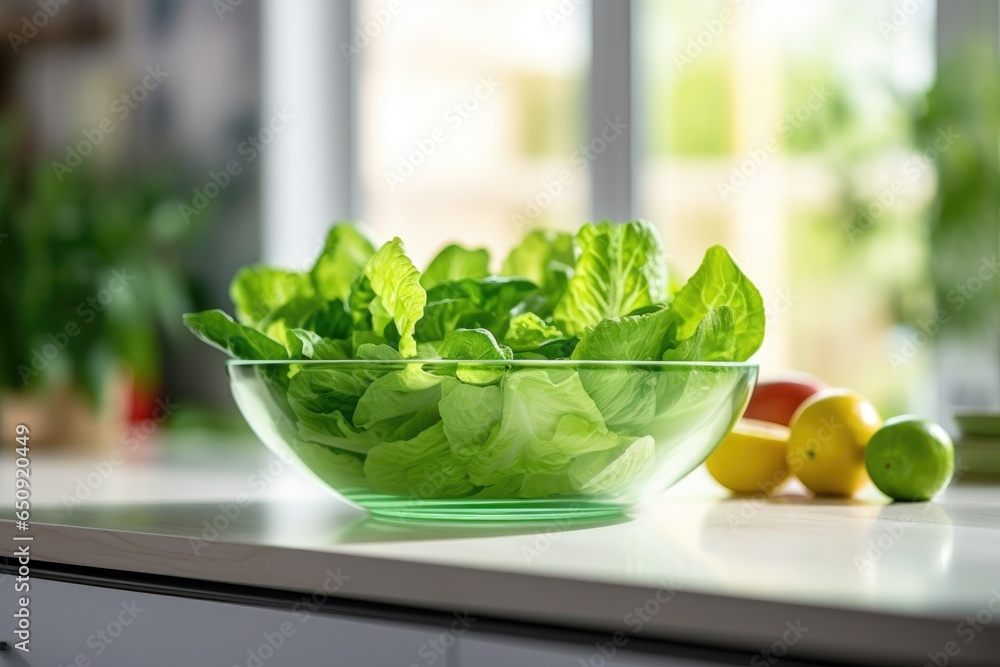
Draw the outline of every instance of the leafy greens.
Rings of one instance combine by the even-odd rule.
[[[185,315],[185,324],[197,337],[238,359],[284,361],[261,373],[289,421],[290,447],[324,479],[360,492],[423,497],[535,498],[619,494],[657,465],[657,450],[647,427],[656,420],[688,418],[696,394],[708,382],[711,367],[668,373],[632,361],[745,361],[762,345],[765,320],[761,295],[724,248],[713,246],[687,284],[672,290],[661,238],[649,222],[585,224],[575,236],[558,232],[531,231],[503,262],[501,275],[490,275],[488,251],[449,245],[421,273],[406,254],[402,240],[395,238],[378,248],[346,222],[333,226],[313,267],[305,273],[258,265],[237,272],[230,289],[236,320],[219,310]],[[546,360],[573,360],[573,364],[547,364]]]

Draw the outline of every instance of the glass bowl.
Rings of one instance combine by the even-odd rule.
[[[709,456],[745,410],[758,370],[750,363],[532,360],[458,362],[445,360],[347,360],[343,361],[229,361],[227,367],[234,400],[256,435],[284,461],[303,467],[344,500],[377,516],[407,519],[536,520],[604,518],[620,514],[652,498],[692,471]]]

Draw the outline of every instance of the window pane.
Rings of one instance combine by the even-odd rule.
[[[933,75],[933,2],[899,19],[890,0],[821,0],[804,3],[793,0],[720,0],[705,3],[647,0],[638,6],[641,117],[645,131],[638,184],[640,213],[659,225],[678,273],[690,274],[708,245],[721,242],[732,250],[761,289],[769,309],[767,341],[759,359],[765,373],[790,367],[810,371],[836,385],[857,387],[889,413],[920,402],[913,394],[926,365],[922,355],[899,366],[889,354],[898,343],[899,326],[915,320],[933,304],[926,280],[928,251],[924,215],[933,194],[933,169],[914,149],[915,113]],[[893,198],[867,222],[862,215],[888,191]]]
[[[428,12],[405,3],[364,0],[359,2],[357,23],[366,36],[354,39],[360,50],[358,123],[361,217],[383,236],[400,235],[417,263],[425,262],[444,242],[455,241],[504,253],[529,226],[574,227],[586,219],[589,196],[588,172],[572,159],[582,141],[586,117],[586,79],[590,57],[589,4],[565,3],[559,9],[529,0],[436,0]]]

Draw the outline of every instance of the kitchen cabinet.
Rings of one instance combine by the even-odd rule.
[[[161,465],[143,470],[118,472],[127,493],[113,498],[97,493],[87,505],[53,505],[40,480],[31,520],[33,652],[0,652],[0,665],[56,666],[89,659],[93,665],[211,665],[255,667],[278,665],[393,665],[410,666],[575,665],[699,667],[784,664],[921,665],[947,662],[948,666],[1000,665],[1000,491],[989,485],[957,484],[933,503],[889,504],[874,491],[850,501],[813,500],[793,489],[773,499],[729,498],[697,473],[633,516],[596,524],[469,526],[377,521],[331,498],[260,496],[234,510],[230,501],[247,481],[245,470],[222,474]],[[8,578],[0,583],[0,640],[12,641],[12,539],[17,531],[9,509],[0,510],[0,566]],[[315,600],[308,620],[302,621],[302,600]],[[212,495],[196,497],[199,479]],[[165,497],[142,496],[151,489],[162,489]]]
[[[171,665],[234,667],[279,667],[307,665],[318,667],[379,667],[423,662],[441,628],[345,618],[313,611],[312,595],[294,610],[221,602],[37,579],[31,585],[32,628],[31,651],[26,654],[10,650],[0,654],[0,663],[36,667],[124,667]],[[0,618],[13,618],[15,600],[6,594],[0,604]],[[446,650],[439,654],[441,665],[447,664]]]

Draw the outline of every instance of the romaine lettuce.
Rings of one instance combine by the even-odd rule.
[[[713,246],[689,281],[671,294],[662,243],[653,225],[640,221],[584,225],[577,234],[533,231],[505,259],[501,276],[489,276],[487,251],[448,246],[420,274],[397,237],[377,249],[356,229],[344,224],[333,227],[313,268],[305,274],[258,265],[238,272],[230,290],[238,322],[219,310],[185,315],[185,323],[199,338],[239,359],[289,361],[260,369],[281,410],[282,437],[319,476],[338,489],[420,497],[524,498],[608,496],[622,493],[654,470],[661,455],[649,433],[665,425],[695,427],[706,396],[727,390],[718,377],[725,369],[713,366],[664,368],[635,362],[745,361],[761,346],[765,321],[762,297],[725,249]],[[572,364],[546,364],[547,360],[572,360]]]

